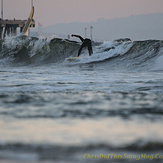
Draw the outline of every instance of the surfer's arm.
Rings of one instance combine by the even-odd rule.
[[[83,42],[84,40],[81,36],[72,34],[71,36],[73,37],[77,37],[78,38]]]

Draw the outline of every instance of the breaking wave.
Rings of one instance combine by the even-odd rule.
[[[132,70],[163,70],[162,64],[159,60],[163,60],[163,41],[159,40],[155,40],[135,41],[133,42],[129,39],[122,39],[111,41],[105,41],[102,43],[94,43],[93,49],[94,53],[92,57],[89,57],[86,49],[82,51],[81,58],[76,61],[72,62],[67,61],[66,58],[76,56],[78,52],[79,46],[80,48],[80,43],[73,41],[53,37],[45,38],[38,39],[38,38],[22,36],[18,36],[16,37],[10,37],[0,41],[0,65],[12,64],[21,65],[36,64],[38,65],[56,63],[54,64],[62,63],[70,65],[83,64],[95,64],[100,66],[104,66],[112,70],[120,68],[124,68]]]

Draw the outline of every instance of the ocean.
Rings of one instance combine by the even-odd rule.
[[[118,162],[141,162],[145,163],[152,162],[163,162],[163,133],[162,129],[163,119],[163,40],[155,40],[133,41],[127,39],[121,39],[112,41],[94,42],[93,47],[93,56],[89,57],[87,49],[82,50],[81,58],[74,61],[69,61],[65,58],[76,57],[81,44],[82,43],[63,39],[52,37],[38,39],[33,37],[18,36],[16,37],[9,37],[0,41],[0,162],[4,163],[103,163],[108,162],[113,163]]]

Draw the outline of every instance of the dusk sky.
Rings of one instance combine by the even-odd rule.
[[[41,22],[44,26],[53,25],[57,23],[64,23],[75,22],[79,21],[80,22],[86,22],[95,21],[99,19],[100,18],[110,19],[114,18],[127,17],[132,15],[136,15],[154,13],[163,13],[163,0],[34,0],[35,12],[35,14],[34,18],[37,22]],[[27,19],[28,16],[30,12],[31,4],[31,0],[4,0],[4,18],[7,19],[14,19],[12,18],[21,19]]]

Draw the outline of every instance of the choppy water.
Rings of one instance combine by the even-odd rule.
[[[144,162],[163,162],[163,133],[162,128],[163,114],[163,41],[157,40],[138,41],[134,42],[127,40],[104,42],[93,46],[94,56],[88,57],[87,50],[82,52],[83,58],[76,62],[68,62],[66,58],[77,54],[79,44],[75,42],[53,38],[38,39],[36,38],[27,38],[22,37],[11,38],[1,41],[0,55],[0,160],[14,160],[17,162],[22,162],[26,161],[33,162],[49,161],[58,163],[69,162],[75,163],[80,162],[137,162],[137,160]]]

